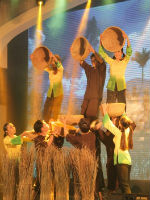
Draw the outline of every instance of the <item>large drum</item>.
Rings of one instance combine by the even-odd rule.
[[[111,52],[115,52],[121,50],[123,47],[125,43],[125,39],[123,35],[123,29],[122,31],[119,27],[111,26],[112,27],[108,27],[107,30],[106,28],[102,34],[101,42],[102,42],[103,47],[107,50]]]
[[[32,53],[30,57],[33,65],[34,67],[40,70],[44,70],[46,67],[50,65],[51,61],[51,54],[50,50],[46,47],[45,46],[41,46],[41,47],[36,48],[33,53]]]
[[[85,37],[82,36],[77,38],[73,41],[70,51],[71,49],[71,54],[74,59],[78,61],[83,60],[87,58],[90,52],[90,50],[89,50],[91,47],[90,43],[88,41]]]

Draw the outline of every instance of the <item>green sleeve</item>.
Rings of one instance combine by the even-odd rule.
[[[56,62],[55,63],[57,67],[58,68],[59,68],[63,65],[58,61]]]
[[[105,114],[103,120],[103,126],[108,130],[114,135],[121,135],[121,131],[114,125],[110,119],[108,114]]]
[[[99,48],[99,53],[104,60],[109,64],[111,64],[114,60],[105,53],[103,48],[101,44]]]
[[[132,50],[131,46],[128,47],[127,45],[126,51],[126,55],[130,57],[132,54]]]
[[[21,136],[18,136],[16,137],[12,139],[11,138],[11,143],[14,145],[18,145],[22,144]]]

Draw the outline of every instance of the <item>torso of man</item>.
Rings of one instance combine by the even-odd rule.
[[[102,64],[98,63],[95,68],[91,66],[84,61],[83,62],[81,66],[85,71],[87,79],[87,84],[85,93],[84,98],[89,99],[96,98],[100,99],[102,98],[103,90],[106,74],[106,66],[104,62]]]

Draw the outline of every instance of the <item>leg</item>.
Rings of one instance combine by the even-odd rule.
[[[122,193],[129,194],[131,193],[131,190],[129,184],[129,178],[130,170],[131,166],[124,164],[118,164],[116,165],[117,169],[117,172],[119,184],[121,188],[122,192]]]
[[[43,118],[47,123],[51,117],[52,108],[53,104],[53,97],[49,98],[51,97],[47,97],[44,105],[43,114]]]
[[[58,118],[59,113],[60,115],[61,106],[63,98],[63,95],[60,96],[56,97],[54,97],[54,99],[52,109],[52,118],[55,120],[59,119]]]
[[[117,91],[117,98],[119,103],[125,103],[126,105],[126,90],[121,90],[123,91]]]
[[[116,170],[114,164],[114,150],[115,146],[113,140],[114,136],[112,134],[106,137],[107,139],[106,147],[107,157],[107,162],[106,166],[107,172],[107,185],[108,183],[107,187],[110,191],[114,191],[116,188],[117,179],[117,175]]]
[[[106,102],[109,103],[116,103],[117,98],[116,91],[107,90],[107,98]]]
[[[83,117],[86,117],[86,111],[88,106],[88,102],[89,100],[88,99],[84,99],[81,107],[81,114],[85,116]]]
[[[88,102],[88,104],[86,112],[86,117],[90,119],[90,121],[92,121],[98,118],[99,104],[99,99],[90,99]]]

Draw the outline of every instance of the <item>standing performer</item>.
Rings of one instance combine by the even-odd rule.
[[[49,58],[49,53],[47,49],[45,47],[45,51],[47,51],[48,59],[47,57],[48,61],[51,57],[51,62],[50,66],[46,67],[47,68],[43,69],[49,73],[49,77],[50,85],[47,94],[47,98],[44,105],[43,117],[46,122],[48,122],[51,117],[53,120],[57,120],[59,113],[60,113],[61,105],[63,98],[63,86],[62,82],[63,76],[63,71],[64,69],[61,63],[61,59],[60,59],[59,55],[53,55],[52,52]],[[46,57],[45,58],[46,60]]]
[[[91,121],[95,120],[98,116],[99,106],[101,104],[103,92],[104,82],[105,84],[106,70],[106,65],[103,60],[100,57],[95,51],[92,47],[91,47],[90,51],[94,54],[91,55],[91,60],[92,66],[91,66],[84,61],[82,59],[80,62],[81,67],[85,70],[85,72],[87,79],[87,85],[86,90],[81,108],[81,114],[82,114]]]
[[[120,50],[116,52],[114,52],[114,58],[109,57],[104,51],[102,45],[103,36],[101,33],[100,38],[100,47],[99,52],[100,54],[103,58],[110,66],[110,77],[107,86],[107,103],[115,103],[117,99],[119,103],[126,103],[126,88],[125,75],[125,71],[131,55],[132,55],[132,51],[129,39],[125,32],[123,30],[123,36],[126,40],[127,38],[127,43],[126,56],[123,52],[123,48]]]
[[[122,191],[122,193],[129,194],[131,193],[131,190],[129,184],[130,179],[131,163],[131,157],[129,151],[129,150],[133,148],[133,137],[132,139],[133,133],[133,125],[132,127],[133,122],[126,116],[121,116],[119,121],[119,125],[120,126],[116,127],[115,118],[113,123],[112,121],[111,121],[108,114],[107,113],[107,108],[105,103],[102,107],[103,107],[104,118],[103,119],[103,126],[107,129],[114,135],[114,139],[113,140],[115,144],[114,155],[114,164],[116,168],[117,174],[118,179],[120,187]]]

